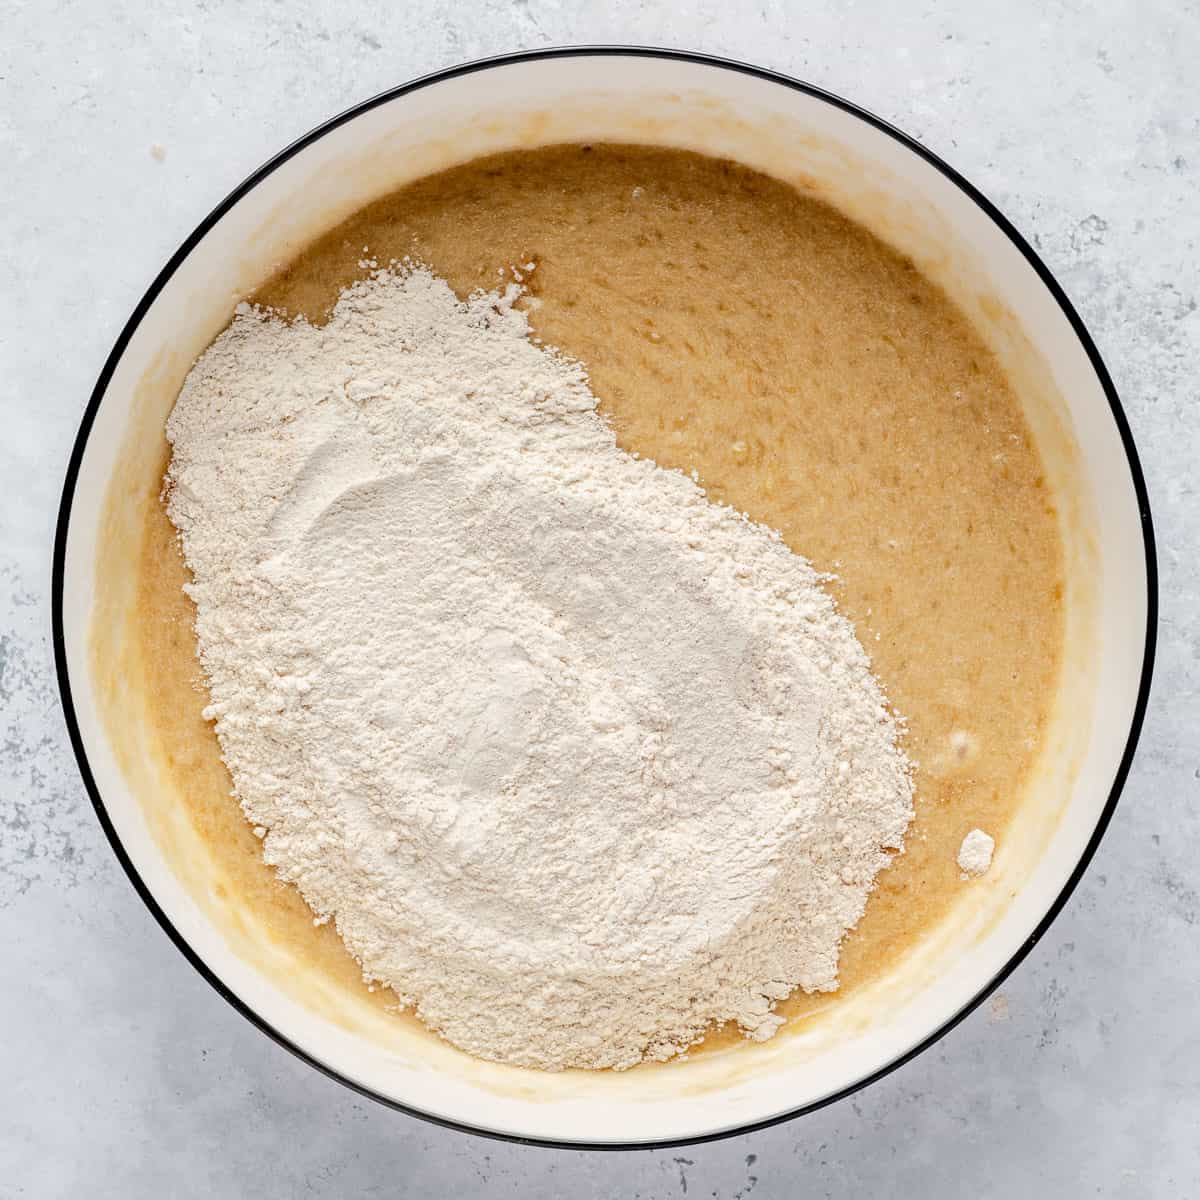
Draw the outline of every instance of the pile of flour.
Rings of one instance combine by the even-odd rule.
[[[385,269],[348,289],[322,329],[245,307],[190,373],[169,422],[168,508],[192,572],[198,642],[215,727],[240,800],[280,877],[297,885],[319,920],[332,919],[369,980],[386,984],[443,1036],[477,1056],[543,1068],[623,1067],[683,1051],[713,1022],[736,1020],[751,1037],[768,1038],[781,1023],[772,1006],[794,989],[835,989],[839,943],[911,818],[911,772],[865,653],[810,567],[769,530],[708,499],[690,479],[618,450],[579,365],[532,342],[515,287],[458,301],[446,283],[418,266]]]

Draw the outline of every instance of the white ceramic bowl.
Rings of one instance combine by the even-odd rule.
[[[536,52],[462,66],[389,91],[326,123],[262,167],[207,218],[156,278],[112,350],[84,415],[64,488],[54,559],[54,638],[63,703],[84,780],[115,851],[147,906],[201,974],[264,1032],[341,1081],[397,1107],[455,1126],[529,1141],[615,1146],[697,1140],[765,1124],[810,1109],[864,1085],[931,1044],[995,986],[1035,942],[1061,907],[1098,843],[1129,767],[1149,686],[1155,627],[1154,547],[1144,486],[1126,421],[1097,351],[1067,299],[1028,245],[986,199],[932,154],[876,118],[815,88],[750,67],[675,52],[598,48]],[[162,835],[172,796],[155,786],[150,750],[138,742],[134,684],[119,674],[101,679],[93,639],[119,627],[133,568],[132,551],[110,535],[127,484],[161,453],[163,420],[186,368],[227,320],[236,300],[313,236],[375,197],[425,173],[489,151],[561,141],[635,141],[687,147],[737,159],[819,193],[893,243],[945,287],[977,324],[1017,383],[1053,482],[1069,500],[1061,508],[1068,558],[1067,646],[1062,697],[1025,805],[1004,840],[991,875],[885,979],[840,1003],[809,1030],[688,1062],[622,1073],[544,1075],[477,1062],[405,1023],[312,999],[323,990],[255,929],[253,914],[230,913],[182,865],[191,852]]]

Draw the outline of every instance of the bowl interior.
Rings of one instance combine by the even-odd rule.
[[[295,146],[245,185],[189,240],[136,313],[106,371],[81,437],[62,539],[60,666],[77,743],[115,837],[153,904],[203,968],[277,1036],[352,1083],[431,1116],[493,1132],[563,1142],[632,1143],[693,1138],[772,1119],[852,1088],[928,1040],[1002,973],[1057,904],[1101,827],[1144,698],[1150,575],[1135,468],[1097,365],[1052,289],[1015,241],[957,181],[894,134],[820,95],[747,71],[684,57],[578,52],[520,58],[453,72],[374,101]],[[989,342],[1014,380],[1058,495],[1068,562],[1066,650],[1061,695],[1028,795],[988,877],[891,974],[845,1000],[804,1032],[682,1063],[622,1073],[545,1075],[476,1061],[329,985],[223,894],[136,719],[138,681],[122,668],[121,643],[129,624],[140,511],[161,455],[163,423],[186,371],[250,289],[319,233],[372,199],[433,170],[501,149],[589,139],[651,143],[728,156],[821,195],[907,254],[957,301]]]

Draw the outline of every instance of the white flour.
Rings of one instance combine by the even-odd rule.
[[[994,839],[984,831],[974,828],[964,838],[957,855],[957,863],[963,873],[962,878],[977,877],[983,875],[990,869],[995,845]]]
[[[579,366],[532,343],[514,289],[458,302],[446,284],[423,269],[384,271],[345,292],[326,328],[285,323],[245,308],[192,371],[169,421],[168,506],[194,577],[198,642],[218,735],[243,808],[264,839],[264,856],[340,934],[369,979],[387,984],[429,1024],[472,1054],[541,1068],[623,1066],[680,1052],[713,1021],[735,1020],[756,1039],[775,1032],[774,1003],[795,988],[835,989],[839,939],[859,919],[874,878],[911,818],[910,770],[864,651],[809,566],[768,530],[710,501],[689,479],[618,450]]]

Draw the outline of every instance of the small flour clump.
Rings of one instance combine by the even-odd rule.
[[[987,872],[991,865],[995,844],[994,839],[984,831],[974,828],[964,838],[957,855],[957,863],[963,873],[963,878],[978,877]]]
[[[750,1038],[768,1038],[781,1023],[773,1006],[791,991],[836,989],[839,946],[912,818],[912,780],[893,717],[850,623],[837,612],[816,571],[769,530],[708,499],[691,479],[619,450],[580,365],[531,341],[517,286],[459,301],[444,280],[413,264],[380,270],[346,290],[323,328],[245,307],[191,371],[166,428],[173,451],[164,493],[191,572],[199,657],[212,698],[208,709],[246,817],[264,833],[263,856],[323,920],[331,919],[369,981],[386,985],[443,1037],[483,1058],[547,1069],[622,1067],[683,1052],[714,1022],[736,1021]]]

